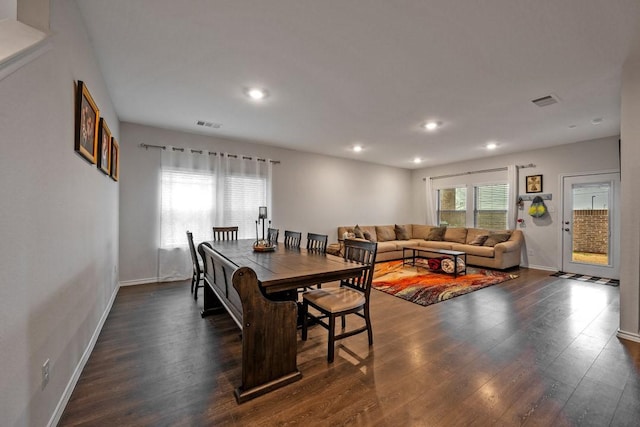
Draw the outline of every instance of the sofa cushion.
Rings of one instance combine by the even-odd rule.
[[[377,248],[377,252],[380,253],[388,252],[397,250],[399,249],[396,242],[394,241],[388,241],[384,242],[378,242]]]
[[[462,227],[448,227],[444,235],[444,240],[446,241],[458,243],[462,243],[462,244],[466,243],[467,229]]]
[[[394,226],[390,225],[383,226],[375,226],[376,233],[378,242],[382,242],[396,240],[396,235],[395,231]]]
[[[442,249],[451,250],[453,245],[455,245],[455,243],[442,241],[426,241],[424,240],[419,243],[420,248],[421,247],[437,249]]]
[[[446,227],[435,227],[431,229],[429,233],[425,239],[427,241],[443,241],[446,230]]]
[[[395,233],[397,241],[398,240],[408,240],[412,237],[411,234],[411,226],[409,225],[398,225],[396,224],[394,228]]]
[[[501,243],[506,241],[510,239],[511,234],[510,232],[505,230],[506,231],[495,232],[491,232],[486,240],[483,245],[484,246],[494,247],[496,244]]]
[[[492,258],[495,256],[495,250],[493,247],[481,246],[475,246],[464,244],[453,243],[451,249],[455,251],[461,251],[467,253],[467,255],[472,255],[485,257]]]
[[[429,234],[429,233],[433,227],[433,226],[417,224],[413,224],[412,227],[412,238],[425,240]]]

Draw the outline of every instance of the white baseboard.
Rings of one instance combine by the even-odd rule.
[[[623,331],[619,329],[618,328],[617,337],[623,339],[640,343],[640,334],[626,331]]]
[[[159,279],[156,277],[152,278],[148,278],[132,280],[125,281],[119,282],[120,287],[127,286],[131,286],[145,284],[154,283],[158,283]]]
[[[58,424],[75,387],[86,364],[96,343],[100,333],[109,314],[119,290],[119,286],[116,286],[105,309],[95,330],[85,350],[74,371],[72,376],[67,385],[47,425],[47,427],[53,427]]]
[[[558,271],[558,269],[554,267],[545,266],[535,265],[529,265],[525,267],[527,268],[539,270],[549,271],[554,272]]]

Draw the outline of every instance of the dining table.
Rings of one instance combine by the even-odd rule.
[[[297,336],[298,314],[297,291],[308,286],[361,276],[368,266],[323,252],[291,247],[278,243],[269,248],[254,248],[255,241],[250,238],[241,240],[204,242],[197,247],[204,261],[204,288],[203,317],[226,310],[242,330],[242,383],[234,392],[237,402],[241,403],[301,379],[302,375],[297,366]]]

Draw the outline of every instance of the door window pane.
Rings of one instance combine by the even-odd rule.
[[[572,261],[589,264],[604,265],[609,265],[609,205],[610,183],[605,183],[573,185],[573,216],[572,239]]]

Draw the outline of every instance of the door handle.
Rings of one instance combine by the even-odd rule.
[[[565,221],[565,225],[569,225],[570,222],[569,221]]]
[[[571,230],[568,228],[564,228],[564,231],[568,232]]]

